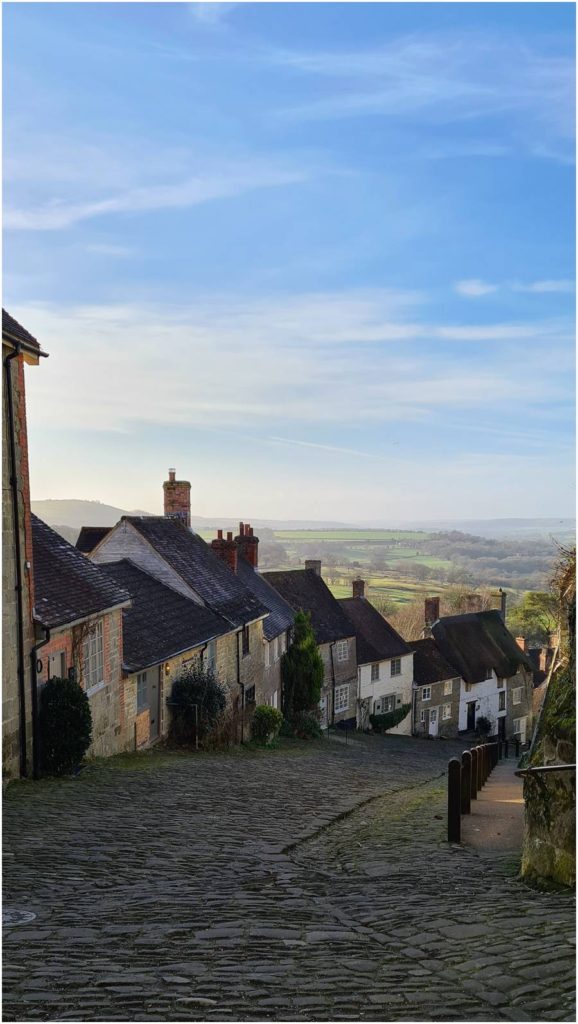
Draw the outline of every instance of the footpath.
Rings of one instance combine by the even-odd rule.
[[[517,760],[512,758],[498,762],[476,799],[471,801],[471,813],[462,817],[461,831],[462,843],[483,855],[493,856],[499,854],[521,855],[524,827],[524,814],[523,781],[514,774],[517,768]]]

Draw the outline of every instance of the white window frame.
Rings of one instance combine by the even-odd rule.
[[[512,701],[513,705],[517,705],[522,703],[522,699],[523,687],[515,687],[512,691]]]
[[[270,667],[270,646],[269,642],[265,641],[265,648],[264,657],[265,667],[268,668]]]
[[[526,716],[521,716],[523,717],[513,719],[513,734],[521,736],[522,732],[521,727],[521,722],[526,722]]]
[[[215,639],[208,641],[204,654],[204,666],[206,670],[216,671],[216,642]]]
[[[422,701],[431,700],[431,686],[423,686],[422,691],[421,697]]]
[[[442,711],[442,721],[446,721],[451,719],[451,704],[444,704]]]
[[[349,660],[349,644],[348,640],[339,640],[336,644],[336,657],[338,662],[344,662]]]
[[[47,661],[47,678],[67,678],[66,659],[66,650],[60,650],[49,654]],[[51,663],[56,661],[56,659],[59,659],[59,670],[55,672]]]
[[[426,713],[425,709],[422,709],[420,713],[420,721],[421,723],[425,723],[426,717]]]
[[[395,710],[396,706],[396,694],[388,694],[377,699],[374,703],[374,714],[387,714]]]
[[[104,640],[103,619],[92,624],[82,643],[83,681],[86,692],[89,696],[105,686],[104,673]]]
[[[453,691],[453,680],[444,680],[444,688],[443,692],[444,696],[451,695]]]
[[[380,677],[380,667],[379,663],[372,663],[371,666],[371,682],[379,681]]]
[[[401,675],[402,671],[401,658],[395,658],[391,660],[391,665],[390,672],[391,676]]]
[[[435,724],[437,723],[438,715],[438,708],[431,708],[430,711],[430,724]]]
[[[286,650],[286,634],[284,633],[279,637],[280,651],[280,656],[284,654]]]
[[[336,687],[334,699],[334,714],[337,714],[349,710],[350,692],[350,688],[348,684]]]
[[[273,659],[276,663],[279,659],[279,640],[276,636],[273,640]]]

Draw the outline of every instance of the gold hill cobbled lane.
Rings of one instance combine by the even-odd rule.
[[[353,742],[334,741],[285,747],[275,752],[191,756],[154,753],[91,766],[76,779],[13,784],[4,802],[4,907],[36,913],[35,921],[4,929],[4,1020],[574,1020],[574,914],[572,893],[534,891],[516,878],[516,866],[506,858],[491,860],[445,843],[445,768],[461,744],[358,736]]]

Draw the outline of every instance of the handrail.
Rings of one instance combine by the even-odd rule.
[[[576,764],[564,764],[560,765],[546,765],[526,768],[515,771],[514,774],[519,777],[522,777],[531,773],[541,773],[546,772],[576,770]]]

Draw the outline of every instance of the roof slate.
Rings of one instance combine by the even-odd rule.
[[[355,629],[321,577],[313,569],[276,571],[263,573],[263,577],[273,586],[294,611],[302,610],[311,614],[311,621],[318,645],[355,636]]]
[[[264,638],[269,641],[290,629],[294,621],[294,612],[292,608],[265,578],[262,574],[255,570],[249,562],[239,555],[238,562],[237,576],[262,604],[270,611],[263,624]]]
[[[32,514],[33,563],[35,598],[35,618],[46,627],[55,628],[129,602],[129,594],[84,555],[36,516]]]
[[[519,646],[504,624],[499,611],[492,610],[442,618],[432,625],[433,636],[444,657],[454,664],[466,682],[475,683],[483,681],[489,668],[493,669],[499,678],[508,678],[516,674],[519,666],[533,671],[532,662]]]
[[[130,672],[140,671],[185,651],[190,650],[230,631],[231,627],[220,615],[184,596],[162,583],[127,560],[103,564],[99,567],[118,585],[128,592],[131,598],[131,607],[123,611],[123,667]]]
[[[179,520],[162,517],[148,517],[124,516],[123,520],[131,524],[178,574],[185,583],[193,589],[210,608],[224,616],[237,627],[264,616],[268,613],[268,608],[252,594],[238,577],[221,559],[202,538],[188,528]]]
[[[40,345],[36,339],[4,309],[2,309],[2,333],[10,338],[23,343],[28,347],[35,349],[40,353]]]
[[[366,597],[351,597],[338,600],[339,604],[353,625],[357,640],[357,661],[358,665],[377,662],[411,653],[407,644],[403,639],[370,602]]]
[[[113,527],[99,527],[90,526],[86,527],[82,527],[76,542],[76,548],[84,553],[89,554],[97,545],[110,531]]]
[[[444,656],[432,637],[421,640],[409,642],[409,646],[414,652],[414,681],[419,685],[431,685],[439,681],[443,681],[460,675],[460,671]]]

